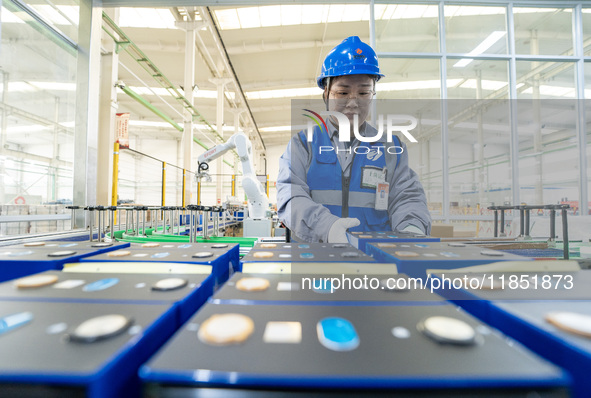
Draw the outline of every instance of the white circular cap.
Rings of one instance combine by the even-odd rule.
[[[208,344],[217,345],[222,345],[240,343],[244,341],[251,335],[254,330],[254,321],[249,317],[241,314],[231,313],[226,314],[219,314],[213,315],[203,322],[198,332],[198,336],[201,341]]]
[[[166,291],[178,289],[183,287],[188,284],[188,280],[181,278],[165,278],[167,279],[162,279],[158,281],[153,285],[152,289],[160,291]]]
[[[403,327],[393,327],[391,331],[393,336],[401,339],[405,339],[410,337],[411,335],[410,331],[407,328]]]
[[[131,251],[127,250],[118,250],[111,252],[107,253],[107,256],[112,257],[121,257],[131,255]]]
[[[46,243],[44,242],[29,242],[31,243],[26,243],[22,246],[27,247],[32,247],[45,246]]]
[[[113,243],[109,242],[99,242],[101,243],[92,244],[91,247],[108,247],[113,246]]]
[[[71,339],[86,342],[91,342],[117,335],[124,331],[134,322],[129,318],[125,316],[117,314],[110,314],[88,319],[79,325],[70,336]]]
[[[56,323],[51,325],[46,328],[46,333],[49,334],[57,334],[62,333],[67,330],[67,324],[62,322],[60,323]]]
[[[263,278],[257,277],[244,277],[239,280],[236,284],[236,289],[243,291],[262,291],[268,288],[270,284],[268,280]]]
[[[48,253],[48,256],[51,257],[59,257],[68,256],[76,254],[76,251],[55,251],[57,252]]]
[[[211,252],[198,252],[192,255],[193,258],[203,258],[212,257],[214,254]]]
[[[159,247],[160,245],[160,244],[156,242],[148,242],[150,243],[145,243],[140,246],[146,248]]]
[[[546,320],[557,327],[568,332],[584,336],[591,337],[591,316],[573,312],[553,312],[546,314]]]
[[[257,251],[253,253],[253,257],[258,258],[269,258],[274,256],[274,254],[273,252],[263,251]]]
[[[480,254],[488,256],[504,256],[504,253],[497,251],[484,249],[482,250],[481,250]]]
[[[210,247],[217,249],[221,248],[225,248],[228,247],[228,244],[224,244],[220,243],[218,244],[214,244]]]
[[[419,330],[423,331],[428,336],[439,342],[444,343],[471,344],[475,342],[476,332],[474,328],[465,322],[454,318],[442,316],[435,316],[425,319],[419,326]]]
[[[419,256],[419,254],[415,252],[409,251],[396,251],[395,254],[396,256],[401,257],[415,257]]]
[[[19,288],[33,288],[45,286],[52,284],[58,281],[58,275],[34,275],[19,279],[14,282],[14,285]]]

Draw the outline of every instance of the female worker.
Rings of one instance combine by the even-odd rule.
[[[311,242],[347,243],[346,231],[401,231],[425,234],[430,233],[431,219],[427,207],[425,194],[415,172],[409,168],[406,148],[395,135],[389,143],[385,135],[372,142],[359,141],[352,130],[357,126],[359,135],[363,137],[377,137],[377,130],[366,122],[377,81],[384,76],[380,73],[376,52],[355,35],[346,39],[329,53],[323,62],[321,74],[317,79],[318,86],[324,90],[323,98],[327,111],[332,112],[326,124],[326,129],[315,128],[311,138],[305,131],[293,136],[281,158],[277,187],[277,201],[279,219],[299,238]]]

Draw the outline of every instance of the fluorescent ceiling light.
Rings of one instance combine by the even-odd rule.
[[[408,81],[393,82],[383,83],[376,85],[376,91],[380,92],[393,91],[420,90],[419,89],[440,89],[440,80],[430,80]],[[459,83],[460,79],[448,79],[448,83],[450,80],[456,82],[455,84]]]
[[[302,9],[301,5],[281,5],[281,25],[285,26],[288,25],[298,25],[302,23]]]
[[[31,81],[27,82],[21,81],[14,82],[8,82],[8,92],[32,92],[41,90],[62,91],[76,91],[76,84],[67,82],[39,82]],[[0,87],[0,93],[2,90],[1,85]]]
[[[323,21],[327,21],[330,5],[303,5],[301,13],[302,17],[302,24],[316,24],[323,23]]]
[[[559,11],[564,11],[569,12],[572,10],[568,8],[563,9],[551,8],[535,8],[523,7],[521,8],[514,8],[513,11],[515,13],[553,13]]]
[[[344,13],[347,6],[348,5],[340,4],[335,4],[330,6],[330,10],[327,21],[325,22],[334,23],[342,22],[342,18]]]
[[[237,10],[241,28],[257,28],[261,27],[259,12],[259,7],[248,7],[244,8],[240,8]]]
[[[289,125],[285,126],[276,126],[260,128],[259,129],[260,132],[282,132],[296,130],[301,130],[305,128],[307,128],[307,126],[292,126]]]
[[[344,8],[342,16],[341,22],[351,22],[363,20],[365,12],[369,12],[369,7],[366,5],[361,5],[349,4]]]
[[[51,128],[49,126],[37,125],[28,125],[26,126],[18,126],[8,127],[7,130],[8,133],[27,133],[38,132],[48,130]]]
[[[25,22],[14,14],[4,7],[2,7],[1,10],[1,23],[25,23]]]
[[[34,82],[32,80],[29,84],[37,88],[42,90],[63,91],[76,91],[76,83],[56,82]]]
[[[567,87],[546,85],[539,85],[539,92],[541,96],[568,98],[576,98],[576,93],[575,89],[571,87]],[[533,88],[530,87],[527,89],[521,92],[527,94],[533,94]]]
[[[283,98],[319,95],[321,94],[321,90],[317,87],[309,87],[305,88],[282,89],[274,90],[269,90],[246,92],[245,95],[247,99],[251,100],[260,99]]]
[[[223,9],[214,11],[221,30],[229,30],[233,29],[278,26],[286,26],[306,24],[314,24],[338,22],[353,22],[369,20],[369,5],[348,4],[344,5],[334,4],[318,4],[296,5],[288,4],[290,5],[281,5],[250,7],[243,7],[231,9]]]
[[[492,15],[505,15],[505,7],[477,6],[464,6],[446,5],[444,9],[444,13],[446,18],[450,17],[467,16]]]
[[[506,32],[504,31],[494,31],[484,40],[471,51],[466,56],[477,56],[483,53],[496,43],[500,39],[505,36]],[[453,65],[453,67],[464,67],[471,63],[474,59],[463,58]]]
[[[138,94],[143,95],[156,95],[164,97],[165,96],[171,96],[170,92],[166,89],[162,87],[155,87],[133,86],[129,86],[129,90],[130,89]],[[217,91],[213,90],[207,90],[199,89],[194,92],[194,98],[200,98],[217,99]],[[118,93],[123,93],[123,91],[118,88]],[[233,96],[233,93],[230,94]]]
[[[481,80],[481,85],[482,89],[486,90],[495,91],[501,89],[509,84],[503,81],[487,80]],[[468,79],[459,86],[463,88],[476,89],[477,87],[477,79]]]
[[[57,5],[57,8],[64,14],[72,21],[77,25],[79,24],[79,6],[69,5]]]
[[[281,6],[277,5],[275,6],[271,6],[259,7],[260,20],[261,26],[265,27],[276,26],[281,25]]]
[[[193,125],[194,129],[203,130],[209,130],[210,128],[209,126],[202,124],[195,124]],[[233,126],[222,126],[222,131],[226,131],[233,132],[235,131],[235,127]],[[240,131],[243,131],[241,130],[243,129],[239,128]]]
[[[172,125],[167,122],[154,121],[136,120],[129,120],[128,124],[130,125],[128,126],[145,127],[155,127],[166,128],[171,127],[169,128],[174,128]]]
[[[37,4],[39,5],[31,5],[39,14],[45,18],[50,22],[56,25],[72,25],[70,21],[61,14],[56,9],[49,5]]]
[[[147,28],[166,29],[177,29],[175,25],[175,19],[174,17],[168,8],[133,8],[121,7],[120,12],[119,27]]]
[[[168,128],[176,130],[174,126],[167,122],[161,121],[137,120],[129,120],[129,126],[136,127],[161,128]],[[209,126],[202,124],[193,124],[193,128],[199,130],[209,130]],[[223,131],[234,131],[236,127],[232,126],[223,126]]]
[[[29,83],[21,81],[17,81],[15,82],[9,82],[8,85],[8,91],[11,92],[32,92],[37,91],[37,89],[29,84]]]

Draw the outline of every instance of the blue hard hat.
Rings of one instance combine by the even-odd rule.
[[[321,74],[317,79],[317,83],[320,88],[324,90],[324,79],[328,77],[363,74],[371,75],[376,77],[376,81],[385,75],[380,73],[377,56],[374,50],[368,45],[360,40],[359,36],[352,36],[347,38],[329,52],[322,65]]]

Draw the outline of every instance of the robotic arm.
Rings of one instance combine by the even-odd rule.
[[[218,145],[210,149],[198,157],[199,171],[208,169],[207,163],[218,158],[230,150],[236,149],[242,165],[243,174],[242,185],[248,200],[248,208],[250,217],[254,219],[265,219],[268,206],[268,199],[261,183],[257,180],[252,161],[252,146],[248,138],[243,132],[234,134],[227,142]]]

